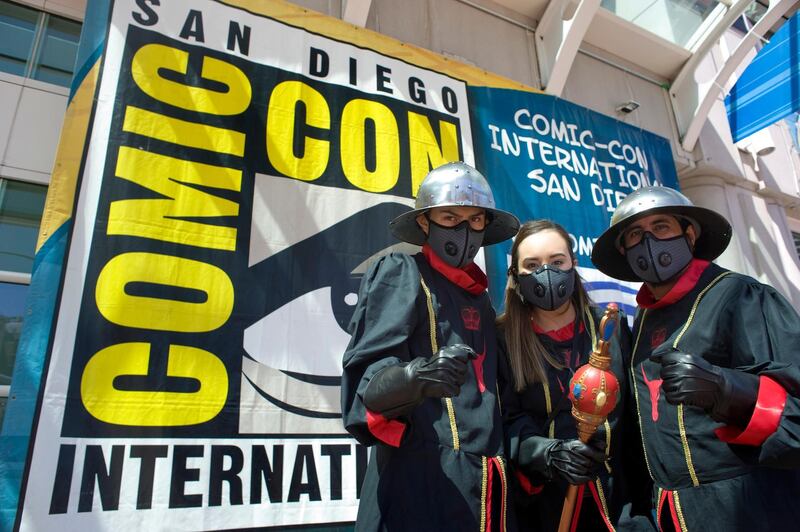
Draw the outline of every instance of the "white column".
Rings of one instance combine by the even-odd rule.
[[[727,190],[728,185],[719,177],[703,177],[690,178],[681,180],[681,190],[695,205],[711,209],[725,217],[731,224],[734,229],[732,239],[728,247],[715,262],[724,267],[731,270],[749,274],[753,271],[750,266],[753,262],[746,237],[746,233],[741,230],[745,223],[738,209],[732,209],[730,205]]]
[[[718,177],[701,176],[681,180],[681,190],[696,205],[711,209],[725,216],[733,226],[733,236],[727,249],[715,262],[728,269],[748,275],[774,287],[786,297],[796,308],[800,308],[800,266],[794,250],[785,210],[773,200],[760,196],[756,191],[731,184]]]

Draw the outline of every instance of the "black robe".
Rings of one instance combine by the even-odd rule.
[[[571,416],[571,403],[568,398],[568,385],[574,371],[588,361],[604,310],[590,306],[583,311],[582,321],[576,321],[560,340],[540,332],[537,337],[552,356],[566,367],[559,369],[545,363],[547,370],[547,387],[539,381],[519,391],[515,390],[501,328],[501,343],[502,361],[499,380],[506,431],[506,444],[511,461],[518,464],[520,445],[525,438],[533,435],[561,439],[578,438],[575,419]],[[625,500],[623,454],[631,451],[625,448],[622,416],[628,391],[624,368],[629,364],[630,344],[630,331],[625,316],[620,313],[620,326],[611,343],[612,371],[621,383],[617,405],[607,419],[607,424],[599,429],[596,437],[606,438],[608,459],[605,468],[595,482],[586,485],[579,491],[580,497],[573,520],[577,520],[577,530],[591,531],[613,529],[617,524]],[[568,483],[559,479],[548,481],[535,473],[523,471],[517,466],[513,473],[515,507],[519,529],[551,531],[557,530]],[[590,313],[592,322],[588,322],[587,309]],[[581,327],[575,336],[575,326]],[[583,320],[589,326],[583,328]]]
[[[634,324],[634,350],[629,375],[634,381],[632,402],[639,421],[648,469],[654,484],[653,503],[663,529],[715,531],[754,530],[788,530],[800,525],[800,472],[796,469],[800,463],[800,319],[790,304],[773,289],[746,276],[728,271],[712,263],[694,260],[672,291],[658,302],[646,300],[648,293],[645,287],[639,297],[640,305]],[[761,375],[758,402],[774,409],[756,410],[745,432],[758,438],[756,443],[742,444],[729,441],[743,429],[723,426],[698,407],[668,404],[661,393],[660,365],[648,357],[665,342],[681,351],[702,357],[714,365]],[[721,428],[734,434],[717,433]],[[781,396],[786,403],[781,410]]]
[[[374,446],[362,490],[356,530],[472,531],[505,529],[506,511],[506,478],[501,419],[496,393],[497,356],[493,309],[485,289],[485,276],[479,293],[473,294],[455,284],[432,267],[423,255],[391,254],[378,260],[365,275],[350,327],[352,338],[343,359],[342,404],[345,428],[362,444]],[[431,355],[438,348],[459,343],[470,345],[481,357],[469,363],[467,380],[453,400],[427,398],[406,417],[388,420],[366,409],[362,397],[370,378],[385,367]],[[435,317],[435,341],[431,336],[429,300]]]

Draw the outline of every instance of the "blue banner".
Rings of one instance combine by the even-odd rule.
[[[742,74],[726,98],[725,103],[734,143],[770,125],[800,109],[800,55],[798,51],[798,40],[800,36],[800,14],[796,14],[775,33],[767,45],[763,47]]]
[[[629,316],[633,314],[638,283],[628,283],[609,278],[594,268],[591,262],[591,250],[597,238],[609,225],[612,214],[621,200],[634,190],[646,185],[679,186],[670,146],[667,139],[566,101],[547,95],[505,89],[469,88],[476,162],[492,185],[498,207],[515,213],[522,221],[545,218],[558,222],[570,233],[579,271],[592,298],[599,304],[616,301]],[[509,241],[487,248],[486,258],[493,303],[500,312],[512,242]]]

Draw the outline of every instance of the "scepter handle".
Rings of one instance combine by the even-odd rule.
[[[558,532],[569,532],[572,522],[572,518],[577,501],[578,490],[578,486],[570,484],[566,494],[558,529]]]
[[[575,485],[569,484],[562,509],[561,517],[559,523],[558,532],[569,532],[572,522],[573,515],[577,501],[579,486]],[[579,438],[583,443],[587,444],[593,434],[588,434],[584,432],[579,434]]]

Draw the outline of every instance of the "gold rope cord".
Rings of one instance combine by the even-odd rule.
[[[506,475],[506,466],[502,457],[499,456],[495,458],[499,464],[502,488],[502,514],[501,531],[505,532],[507,519],[507,511],[508,489]]]
[[[679,522],[679,526],[681,527],[681,532],[686,532],[688,531],[683,514],[679,499],[678,491],[674,491],[673,496],[675,507]]]
[[[550,391],[548,382],[546,379],[542,381],[543,388],[543,392],[545,397],[546,408],[546,412],[549,418],[552,410],[552,404]],[[549,438],[554,438],[554,428],[555,418],[549,423],[548,434]]]
[[[438,346],[436,338],[436,322],[431,293],[421,275],[420,280],[422,288],[425,293],[429,319],[430,339],[432,354],[438,353]],[[454,408],[451,398],[443,398],[447,411],[453,439],[453,447],[456,452],[460,449],[460,444]]]
[[[595,482],[602,507],[602,510],[608,522],[611,523],[611,520],[607,505],[606,498],[604,493],[602,484],[599,478],[594,481]],[[612,531],[616,530],[612,523]]]
[[[486,509],[487,487],[487,483],[488,469],[487,465],[488,461],[487,457],[483,456],[482,458],[482,473],[481,496],[481,502],[480,531],[485,532],[486,528]]]
[[[584,306],[584,310],[590,330],[591,341],[591,345],[594,347],[597,343],[596,332],[595,326],[592,315],[588,306]]]
[[[679,432],[687,466],[692,482],[695,487],[700,485],[693,463],[687,433],[685,429],[683,404],[679,404],[677,409]],[[699,293],[692,307],[686,322],[678,335],[672,345],[673,349],[678,349],[678,344],[692,323],[700,302],[704,295],[724,277],[733,272],[723,272],[714,279]]]
[[[612,437],[610,424],[607,419],[604,421],[604,425],[606,437],[606,449],[605,453],[606,457],[605,466],[609,474],[613,472],[609,462],[611,447],[611,443]]]

